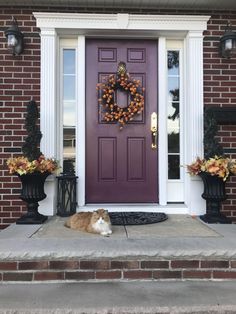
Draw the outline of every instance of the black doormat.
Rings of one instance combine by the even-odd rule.
[[[165,221],[168,217],[165,213],[161,213],[141,212],[110,212],[109,214],[111,221],[112,225],[136,225],[151,224],[160,222]]]

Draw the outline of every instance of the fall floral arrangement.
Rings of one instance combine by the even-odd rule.
[[[198,157],[195,159],[197,160],[192,163],[193,164],[187,165],[187,169],[190,175],[197,175],[201,173],[202,172],[206,172],[213,176],[217,176],[221,178],[224,182],[228,178],[230,174],[236,175],[236,160],[232,159],[222,156],[214,156],[214,157],[207,159],[202,158]]]
[[[42,153],[39,148],[42,135],[39,129],[37,122],[39,115],[38,109],[35,101],[30,101],[27,107],[27,112],[25,122],[25,128],[28,134],[22,147],[23,155],[18,157],[9,158],[6,163],[9,169],[10,174],[14,174],[23,175],[31,173],[46,173],[50,174],[56,171],[59,167],[59,162],[52,158],[46,158]]]
[[[126,71],[125,63],[120,62],[118,66],[118,70],[117,75],[110,75],[106,83],[101,83],[97,84],[97,89],[100,91],[99,96],[99,103],[103,105],[101,110],[104,114],[104,120],[107,122],[118,122],[121,130],[125,124],[132,120],[136,114],[140,114],[144,109],[144,94],[143,96],[144,89],[141,85],[141,80],[131,79],[129,75]],[[114,95],[116,90],[119,90],[127,91],[130,95],[130,102],[128,106],[123,108],[116,103],[115,104]]]
[[[44,155],[40,155],[40,156],[37,160],[33,160],[31,161],[26,157],[22,156],[18,157],[10,158],[7,161],[7,165],[9,169],[10,174],[17,174],[22,175],[30,173],[36,173],[34,172],[45,173],[43,172],[51,173],[55,172],[58,168],[58,163],[55,159],[51,158],[45,158],[45,156]]]

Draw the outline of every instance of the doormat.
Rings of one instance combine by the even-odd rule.
[[[164,213],[141,212],[140,212],[109,212],[109,214],[111,221],[112,225],[138,225],[151,224],[161,222],[167,220],[168,216]]]

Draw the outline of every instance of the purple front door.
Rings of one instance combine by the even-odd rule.
[[[156,42],[147,40],[113,40],[89,39],[86,43],[86,203],[152,203],[158,201],[157,170],[157,149],[152,149],[152,138],[150,129],[151,125],[151,114],[157,111],[157,46]],[[97,83],[106,82],[109,75],[116,74],[119,61],[125,62],[127,70],[131,78],[140,80],[143,87],[145,87],[145,98],[144,111],[120,130],[118,124],[104,121],[102,113],[100,113],[97,93],[96,88]],[[129,94],[118,89],[115,96],[118,106],[129,106]]]

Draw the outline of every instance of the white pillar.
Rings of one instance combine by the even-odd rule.
[[[185,145],[186,149],[185,160],[185,164],[190,164],[195,160],[197,156],[202,157],[203,155],[203,106],[204,108],[203,99],[203,36],[202,31],[189,31],[186,40],[186,80],[185,85],[186,97],[185,106],[186,110],[185,125]],[[186,200],[191,214],[196,215],[202,214],[205,207],[205,203],[201,197],[202,192],[202,183],[199,177],[192,177],[188,174],[186,174]]]
[[[53,157],[57,159],[57,154],[56,145],[57,141],[56,136],[56,131],[57,115],[55,114],[58,110],[56,107],[56,60],[57,35],[54,28],[41,28],[41,75],[40,98],[40,126],[42,134],[41,146],[41,150],[44,155],[49,158]],[[45,193],[47,194],[47,198],[40,203],[39,211],[46,215],[53,215],[56,209],[55,198],[56,181],[54,176],[50,176],[45,184]]]

